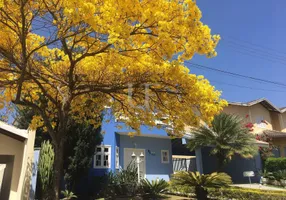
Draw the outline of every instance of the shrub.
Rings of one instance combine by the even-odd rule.
[[[263,178],[267,178],[271,180],[274,180],[276,178],[274,177],[272,172],[268,172],[265,168],[264,170],[259,172],[259,175],[263,177]]]
[[[280,170],[273,173],[273,174],[276,180],[285,180],[286,178],[286,170]]]
[[[207,175],[202,174],[202,176],[199,172],[193,173],[195,172],[192,172],[181,171],[175,174],[174,174],[171,180],[172,184],[179,186],[185,187],[186,186],[190,187],[194,187],[196,196],[198,199],[203,200],[207,199],[208,192],[207,189],[209,187],[218,188],[222,187],[226,187],[230,184],[232,183],[231,178],[231,177],[224,173],[219,173],[205,174]]]
[[[64,197],[64,198],[60,200],[67,200],[76,199],[77,197],[73,192],[68,190],[63,190],[65,191],[61,191],[61,193]]]
[[[145,179],[141,181],[141,185],[144,193],[148,195],[148,196],[155,197],[160,195],[160,193],[162,193],[166,191],[169,185],[166,181],[162,179],[150,182],[149,180]]]
[[[286,193],[279,191],[264,190],[258,189],[252,189],[233,187],[230,187],[226,188],[208,188],[208,197],[211,199],[230,200],[228,199],[241,200],[286,200]],[[185,196],[190,198],[191,194],[184,193],[183,191],[179,190],[175,191],[172,192],[180,192],[180,195]]]
[[[210,189],[208,189],[209,195],[209,197],[212,197],[220,199],[231,199],[250,200],[286,200],[286,194],[280,191],[261,190],[259,189],[251,189],[237,188],[234,187],[230,188]]]
[[[52,145],[49,141],[44,141],[41,146],[40,154],[39,158],[38,169],[38,179],[39,181],[38,188],[40,188],[37,195],[38,195],[40,199],[44,199],[48,197],[49,196],[49,192],[51,188],[52,181],[53,175],[54,153],[54,151]]]
[[[104,198],[105,197],[110,198],[118,196],[134,196],[138,191],[138,185],[139,187],[137,173],[137,167],[133,164],[135,163],[131,163],[127,168],[116,173],[110,172],[103,177],[103,183],[104,185],[102,191],[100,192]]]
[[[274,158],[270,157],[272,158],[268,158],[265,163],[265,169],[270,172],[275,172],[281,170],[286,170],[286,158]]]

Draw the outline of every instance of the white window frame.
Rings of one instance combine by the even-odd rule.
[[[161,150],[161,163],[166,164],[170,163],[170,157],[169,150]],[[164,161],[163,157],[163,153],[167,153],[167,161]]]
[[[120,154],[120,150],[118,146],[116,146],[115,151],[115,168],[118,169],[120,168],[119,159]]]
[[[264,118],[263,116],[258,116],[260,117],[256,117],[256,119],[257,127],[262,128],[264,128],[265,130],[266,126],[266,123],[263,122]]]
[[[100,169],[105,168],[103,169],[111,168],[111,145],[99,145],[97,146],[96,147],[94,157],[94,162],[93,167],[97,169]],[[101,166],[96,166],[96,155],[101,155]],[[106,155],[110,156],[108,158],[108,166],[105,166],[103,165],[104,161],[104,156]],[[101,152],[96,152],[97,148],[101,148]],[[104,152],[105,147],[106,148],[108,148],[108,152]]]

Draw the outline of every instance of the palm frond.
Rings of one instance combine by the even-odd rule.
[[[226,187],[230,184],[232,183],[231,178],[230,176],[225,173],[217,173],[217,172],[210,174],[202,175],[198,172],[192,172],[180,171],[172,176],[171,182],[175,185],[185,187],[185,186],[194,187],[198,186],[203,187],[217,188],[222,187]]]
[[[157,196],[161,193],[165,192],[167,189],[169,185],[166,181],[162,179],[158,180],[152,180],[151,183],[148,179],[144,179],[141,181],[141,185],[144,192],[149,195],[153,196]]]
[[[198,148],[206,146],[212,146],[214,147],[210,153],[224,158],[223,163],[226,163],[235,154],[237,154],[244,158],[250,158],[254,156],[258,152],[258,148],[255,144],[255,136],[249,132],[249,129],[243,126],[243,119],[235,115],[222,113],[215,116],[211,124],[211,127],[202,126],[191,131],[194,137],[188,142],[188,148],[192,151]]]

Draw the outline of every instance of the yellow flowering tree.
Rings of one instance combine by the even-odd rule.
[[[37,115],[33,118],[31,127],[44,126],[51,137],[55,152],[54,177],[53,184],[54,195],[53,199],[59,199],[59,186],[62,173],[63,147],[65,142],[66,132],[69,121],[86,122],[98,127],[99,123],[98,117],[106,107],[111,107],[114,115],[124,115],[126,124],[139,132],[139,126],[143,123],[150,126],[155,126],[155,120],[168,116],[166,120],[172,127],[170,134],[181,136],[184,132],[184,125],[195,126],[201,120],[208,122],[212,120],[214,115],[221,111],[226,102],[220,99],[220,93],[205,79],[190,73],[187,67],[183,65],[184,60],[189,60],[196,54],[205,55],[211,57],[216,55],[215,48],[219,40],[219,36],[211,34],[210,28],[201,22],[201,12],[193,0],[188,0],[53,0],[1,0],[0,5],[0,73],[0,107],[5,107],[12,103],[21,106],[33,108]]]

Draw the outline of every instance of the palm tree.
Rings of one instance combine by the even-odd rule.
[[[208,193],[207,188],[216,188],[225,187],[229,186],[232,182],[230,176],[225,173],[216,173],[208,174],[204,175],[203,173],[201,176],[199,172],[194,172],[180,171],[173,175],[171,180],[171,184],[174,185],[181,187],[194,187],[195,189],[196,198],[199,200],[205,200],[209,199],[207,197]]]
[[[193,137],[188,143],[188,148],[192,151],[198,148],[206,146],[213,146],[211,153],[217,157],[218,163],[218,170],[221,171],[224,165],[230,161],[234,154],[237,154],[244,158],[252,158],[258,151],[258,146],[254,145],[256,140],[254,135],[250,133],[249,129],[243,125],[243,119],[235,115],[222,113],[215,116],[210,126],[211,127],[203,126],[192,130]]]

